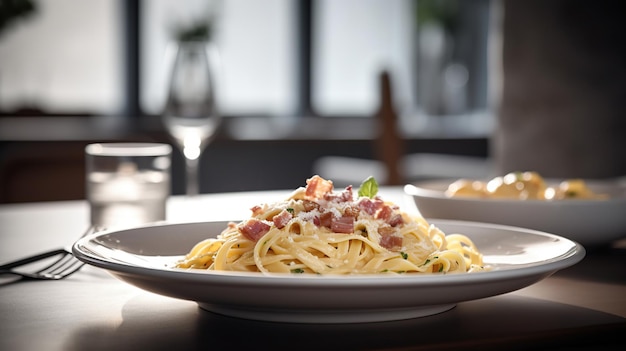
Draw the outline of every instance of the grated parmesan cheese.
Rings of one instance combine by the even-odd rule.
[[[313,221],[315,218],[320,216],[320,214],[319,210],[315,209],[308,212],[303,212],[305,211],[299,212],[296,217],[304,221]]]

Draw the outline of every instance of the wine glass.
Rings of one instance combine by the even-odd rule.
[[[215,89],[215,79],[217,64],[217,52],[211,43],[204,41],[181,41],[172,45],[173,64],[170,78],[169,93],[163,115],[164,124],[167,130],[174,139],[184,156],[186,165],[186,195],[195,195],[200,192],[199,173],[199,162],[204,150],[212,139],[219,125],[221,118],[217,108]]]

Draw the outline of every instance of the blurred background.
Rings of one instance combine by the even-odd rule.
[[[315,172],[340,184],[357,184],[368,175],[374,175],[384,184],[398,184],[435,177],[485,177],[514,170],[535,170],[548,177],[614,177],[626,174],[625,69],[623,30],[618,1],[392,0],[193,0],[177,1],[157,0],[1,0],[0,5],[0,203],[84,199],[84,146],[91,142],[150,141],[173,143],[160,121],[167,94],[167,47],[183,31],[203,30],[219,50],[222,62],[217,93],[219,109],[224,118],[219,131],[200,159],[201,193],[296,188]],[[173,161],[173,194],[184,193],[184,161],[177,149]]]

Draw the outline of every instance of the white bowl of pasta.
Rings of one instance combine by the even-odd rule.
[[[583,198],[550,199],[531,197],[523,199],[507,197],[493,197],[481,195],[462,196],[451,196],[450,189],[461,182],[467,183],[467,180],[449,179],[439,179],[408,184],[404,187],[405,193],[412,196],[419,211],[424,217],[473,221],[509,225],[549,232],[571,239],[587,246],[600,246],[609,244],[615,240],[626,237],[626,185],[621,181],[585,180],[586,187],[595,195]],[[547,179],[545,183],[549,191],[558,187],[563,181]],[[481,186],[473,186],[472,192]]]

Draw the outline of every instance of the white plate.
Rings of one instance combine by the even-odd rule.
[[[455,180],[435,180],[409,184],[404,187],[405,192],[412,196],[420,212],[424,217],[472,221],[501,224],[533,229],[556,234],[589,246],[603,245],[626,236],[626,186],[617,182],[586,181],[588,186],[596,192],[610,195],[610,199],[592,200],[562,200],[554,201],[468,198],[456,197],[449,198],[445,194],[446,187]],[[549,185],[554,183],[548,180]]]
[[[220,314],[249,319],[284,322],[319,323],[355,323],[407,319],[439,313],[450,309],[460,302],[502,294],[526,287],[562,269],[579,262],[585,255],[585,249],[573,241],[550,234],[518,228],[457,221],[432,221],[447,233],[460,232],[472,238],[485,256],[485,262],[493,266],[492,271],[469,274],[388,276],[382,275],[338,276],[294,275],[264,275],[256,273],[215,272],[171,268],[172,263],[183,256],[198,241],[217,234],[226,226],[225,222],[169,224],[95,234],[77,241],[73,247],[74,255],[88,264],[106,269],[116,277],[138,287],[158,294],[197,302],[202,308]]]

